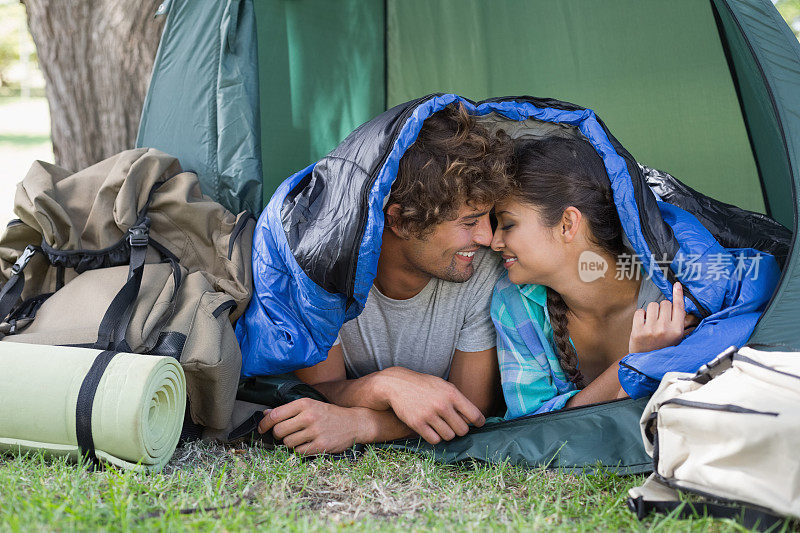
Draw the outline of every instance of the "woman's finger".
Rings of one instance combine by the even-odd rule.
[[[670,323],[672,319],[672,303],[668,300],[662,300],[659,305],[659,322],[666,327]]]
[[[654,323],[658,320],[659,314],[659,310],[660,308],[658,302],[650,302],[647,307],[646,311],[646,315],[645,319],[646,323]]]
[[[685,307],[682,283],[677,282],[673,284],[672,320],[676,322],[683,322],[685,315]]]
[[[633,331],[640,329],[644,326],[645,322],[645,310],[641,308],[635,311],[633,319]]]
[[[686,314],[684,320],[684,331],[683,336],[685,337],[691,334],[700,323],[700,319],[694,315],[690,314]]]

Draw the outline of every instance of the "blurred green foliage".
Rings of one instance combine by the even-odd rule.
[[[9,80],[8,75],[10,70],[24,60],[27,60],[34,64],[38,63],[31,37],[27,30],[25,7],[19,0],[0,0],[0,94],[13,94],[19,90],[19,83],[15,80]],[[22,57],[22,53],[27,53],[27,57]]]
[[[20,59],[19,54],[19,15],[20,7],[19,3],[13,3],[6,1],[0,2],[0,81],[3,79],[2,72],[12,64]],[[24,10],[22,14],[24,18]]]
[[[789,26],[798,38],[800,41],[800,0],[773,0],[773,3]]]

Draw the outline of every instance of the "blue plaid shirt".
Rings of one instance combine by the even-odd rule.
[[[506,273],[496,282],[491,303],[491,316],[497,331],[497,351],[503,392],[507,406],[506,418],[510,419],[525,415],[546,412],[563,408],[567,401],[578,392],[574,384],[568,381],[555,353],[552,329],[547,311],[546,298],[546,287],[539,285],[516,285],[510,282]]]

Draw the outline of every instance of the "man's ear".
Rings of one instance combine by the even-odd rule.
[[[385,213],[385,227],[389,228],[395,236],[406,241],[409,237],[408,232],[402,228],[398,226],[397,222],[400,217],[400,214],[402,209],[400,204],[395,203],[388,206]]]
[[[565,243],[570,243],[575,239],[579,232],[582,221],[582,212],[573,206],[567,207],[562,215],[561,226],[559,229],[561,237],[563,238]]]

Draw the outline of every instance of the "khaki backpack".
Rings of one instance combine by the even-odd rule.
[[[233,216],[223,206],[202,195],[196,174],[182,171],[176,159],[157,150],[144,148],[126,151],[76,173],[37,161],[17,188],[14,211],[19,218],[10,222],[0,241],[0,334],[2,341],[92,347],[98,349],[173,356],[181,362],[187,378],[188,406],[193,424],[210,428],[225,428],[230,419],[241,368],[241,355],[231,323],[243,313],[252,293],[251,249],[254,219],[247,211]]]
[[[770,528],[783,521],[784,516],[800,517],[800,465],[797,455],[800,434],[800,353],[760,351],[747,347],[738,350],[732,347],[700,369],[696,374],[667,373],[645,409],[641,419],[641,427],[646,451],[653,457],[654,474],[641,486],[630,490],[628,505],[641,518],[651,511],[688,516],[694,513],[741,519],[747,527]],[[706,499],[681,502],[679,491],[701,496]]]

